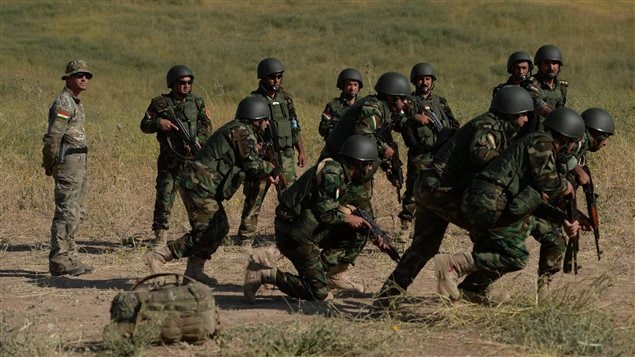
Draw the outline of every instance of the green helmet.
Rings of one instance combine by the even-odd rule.
[[[533,60],[531,56],[526,52],[522,51],[518,51],[513,53],[509,56],[507,63],[507,73],[512,74],[513,72],[513,65],[519,62],[528,62],[529,66],[529,71],[531,72],[533,68]]]
[[[410,82],[414,84],[416,78],[420,76],[429,76],[433,78],[436,82],[437,78],[434,69],[430,64],[426,63],[418,63],[411,69],[410,78]]]
[[[534,110],[533,101],[531,95],[523,87],[512,85],[507,85],[498,90],[494,96],[490,110],[496,113],[514,115],[529,112]]]
[[[337,80],[337,85],[336,83],[337,88],[341,89],[344,81],[347,80],[353,80],[359,82],[359,89],[363,88],[363,81],[361,73],[356,69],[354,68],[346,68],[339,73]]]
[[[399,73],[395,72],[386,72],[380,76],[374,88],[376,92],[386,95],[403,96],[408,96],[410,93],[410,85],[406,77]]]
[[[283,73],[285,70],[283,65],[278,59],[274,58],[265,58],[259,62],[257,69],[258,78],[263,79],[270,75],[277,73]]]
[[[166,75],[166,82],[168,88],[172,88],[175,82],[179,79],[185,77],[190,77],[194,80],[194,74],[190,68],[184,65],[176,65],[169,69]]]
[[[265,99],[259,96],[250,96],[242,99],[238,105],[235,117],[237,119],[244,119],[248,120],[255,121],[263,119],[268,119],[270,116],[270,112],[268,104]]]
[[[584,111],[581,115],[587,128],[593,129],[599,132],[611,135],[614,135],[614,131],[615,127],[614,120],[610,114],[606,111],[602,109],[598,108],[591,108]]]
[[[535,59],[534,63],[538,64],[543,61],[553,61],[557,62],[561,65],[564,65],[562,54],[559,48],[553,45],[544,45],[538,49],[534,57]]]
[[[581,116],[573,110],[568,108],[557,108],[550,113],[546,118],[544,122],[544,127],[571,139],[580,140],[583,138],[585,131],[585,125]]]
[[[344,158],[361,161],[374,161],[378,160],[378,152],[376,144],[369,138],[363,135],[353,135],[344,141],[339,151],[339,155]]]

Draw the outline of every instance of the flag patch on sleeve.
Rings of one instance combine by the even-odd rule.
[[[60,109],[58,109],[56,113],[56,118],[59,119],[66,120],[70,119],[70,113],[64,110]]]

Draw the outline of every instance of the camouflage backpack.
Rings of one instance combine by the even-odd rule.
[[[212,291],[209,287],[190,278],[182,275],[170,273],[162,273],[148,276],[144,278],[132,287],[129,291],[121,292],[113,299],[110,311],[111,317],[111,323],[105,329],[105,334],[115,333],[124,337],[133,339],[137,337],[147,338],[155,342],[172,343],[181,341],[190,342],[198,342],[214,336],[219,329],[218,310]],[[168,283],[164,282],[165,276],[174,276],[175,283]]]

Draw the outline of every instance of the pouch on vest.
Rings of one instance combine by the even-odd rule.
[[[245,172],[240,168],[235,165],[228,163],[223,160],[219,160],[218,167],[218,172],[222,175],[223,179],[220,185],[219,193],[221,197],[219,198],[225,200],[229,200],[239,188],[243,182],[245,178]]]
[[[183,275],[170,273],[162,273],[148,276],[144,278],[127,291],[117,294],[113,300],[110,308],[111,322],[104,330],[104,339],[123,338],[134,339],[141,338],[154,342],[172,343],[181,341],[190,342],[200,342],[215,335],[219,329],[218,309],[211,289],[207,286]],[[174,283],[157,283],[158,279],[165,279],[166,275],[174,277]]]

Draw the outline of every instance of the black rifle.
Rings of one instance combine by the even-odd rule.
[[[181,139],[186,146],[190,148],[190,153],[182,154],[177,152],[174,148],[169,135],[167,135],[168,144],[173,152],[178,156],[186,159],[190,159],[200,150],[201,146],[197,139],[193,137],[188,126],[175,114],[174,107],[170,106],[164,111],[168,120],[174,124],[177,128],[178,133]],[[152,118],[153,116],[149,112],[145,112],[147,117]]]
[[[287,188],[287,184],[284,176],[283,163],[281,153],[281,149],[279,145],[278,138],[277,127],[275,122],[271,117],[267,131],[265,132],[266,148],[265,156],[267,160],[271,162],[274,166],[273,176],[277,176],[279,180],[275,187],[279,195],[283,190]]]
[[[589,221],[591,227],[592,227],[594,235],[596,251],[598,259],[600,261],[602,252],[599,245],[600,236],[599,225],[600,225],[599,216],[597,208],[597,199],[598,195],[594,191],[594,187],[592,179],[591,172],[587,165],[582,166],[582,168],[587,174],[589,177],[589,181],[587,185],[582,185],[585,196],[586,202]]]
[[[385,121],[384,124],[380,130],[380,135],[388,146],[392,148],[394,152],[390,159],[390,162],[386,166],[382,165],[383,169],[389,169],[390,171],[387,177],[389,181],[395,185],[397,194],[398,202],[402,203],[401,190],[404,184],[403,164],[400,158],[398,147],[398,144],[394,140],[392,136],[392,131],[393,125],[392,121]]]
[[[362,218],[368,222],[371,227],[370,229],[366,228],[368,234],[374,237],[373,243],[377,245],[380,249],[384,253],[388,254],[391,259],[396,262],[399,262],[401,257],[396,249],[390,243],[390,238],[387,233],[380,228],[374,220],[368,211],[358,208],[351,213]],[[387,249],[381,248],[378,244],[379,240],[383,241],[384,244],[389,247]]]
[[[563,267],[563,273],[570,273],[572,270],[576,275],[578,271],[577,254],[579,250],[579,232],[573,237],[569,237],[568,240],[567,245],[564,256]],[[577,210],[577,202],[573,194],[566,202],[566,213],[567,219],[572,223],[575,219],[575,213]]]

